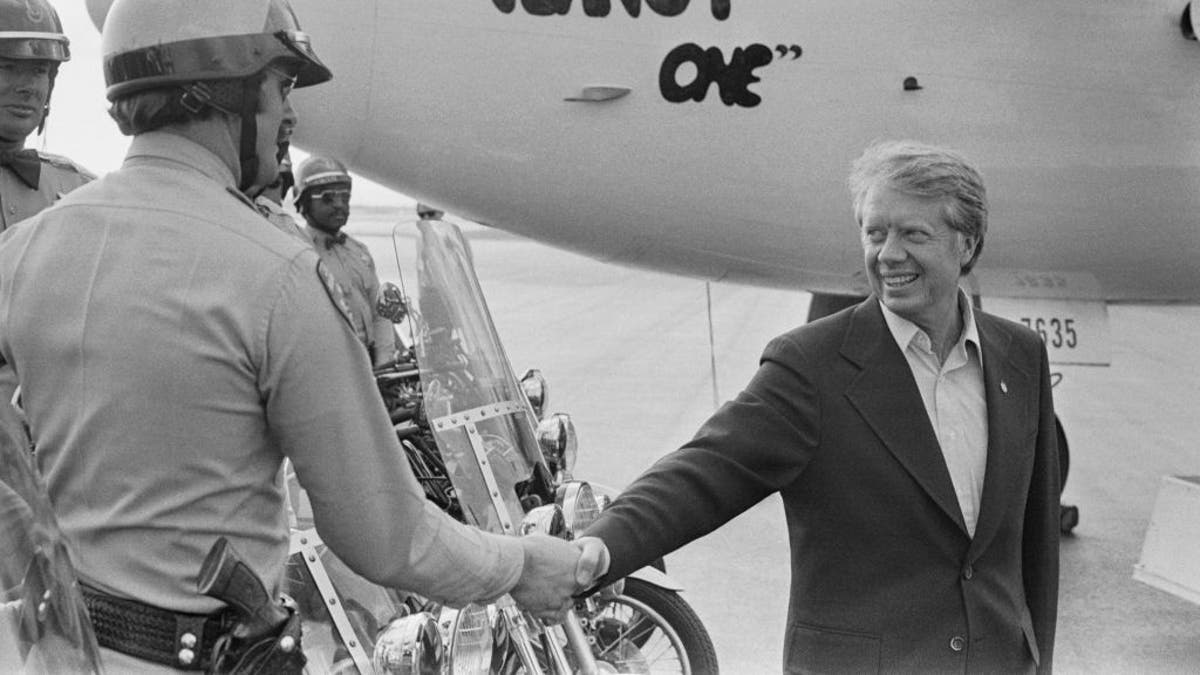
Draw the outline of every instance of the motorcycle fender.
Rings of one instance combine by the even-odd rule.
[[[652,566],[647,566],[630,573],[627,578],[634,578],[649,583],[665,590],[679,592],[684,590],[684,587],[668,575]]]

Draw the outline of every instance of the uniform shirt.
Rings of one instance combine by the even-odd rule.
[[[48,207],[72,190],[94,179],[94,175],[65,157],[37,151],[41,164],[41,168],[37,187],[32,187],[10,167],[0,165],[0,230],[36,214]],[[9,367],[0,365],[0,401],[11,402],[17,385],[15,376]]]
[[[354,328],[360,339],[368,348],[377,364],[390,360],[396,348],[394,326],[388,319],[378,316],[375,310],[375,305],[379,295],[380,285],[374,262],[365,244],[343,233],[335,236],[307,225],[305,229],[317,253],[341,286],[345,289]]]
[[[287,456],[311,499],[318,533],[343,562],[378,584],[412,590],[455,604],[503,594],[517,582],[524,562],[518,538],[487,534],[455,522],[426,500],[404,458],[361,346],[332,301],[312,248],[272,227],[236,189],[230,169],[207,149],[177,135],[157,131],[136,137],[121,168],[72,193],[54,207],[4,233],[0,240],[0,356],[16,366],[41,468],[61,526],[72,543],[81,578],[107,592],[177,611],[207,613],[222,605],[195,590],[200,564],[218,536],[226,536],[270,589],[280,588],[288,544],[282,466]]]
[[[270,223],[289,235],[299,238],[307,244],[309,240],[303,228],[280,205],[268,198],[261,195],[255,198],[254,203],[258,210]]]
[[[0,166],[0,231],[45,209],[71,191],[94,179],[94,175],[65,157],[38,151],[41,162],[41,170],[37,188],[31,187],[8,166]]]
[[[928,335],[914,323],[896,314],[880,303],[886,323],[906,359],[918,386],[926,410],[942,451],[968,532],[974,535],[982,494],[986,463],[988,430],[987,413],[980,342],[972,308],[965,295],[959,291],[959,308],[963,323],[963,331],[944,362],[939,364]]]

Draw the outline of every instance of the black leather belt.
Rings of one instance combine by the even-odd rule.
[[[208,670],[214,645],[220,637],[231,630],[236,620],[232,611],[226,609],[210,615],[179,613],[128,599],[111,596],[82,583],[83,596],[99,645],[134,657],[184,670]]]

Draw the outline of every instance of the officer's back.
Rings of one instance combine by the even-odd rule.
[[[459,605],[507,594],[537,611],[558,613],[576,583],[577,548],[551,537],[502,537],[465,527],[429,503],[412,474],[371,376],[370,363],[337,299],[341,290],[310,247],[271,226],[245,196],[275,179],[278,149],[297,119],[287,100],[291,89],[329,79],[284,0],[117,0],[104,22],[102,41],[113,116],[133,141],[123,166],[0,236],[0,355],[16,369],[57,518],[77,551],[84,597],[110,670],[144,672],[154,665],[207,669],[216,643],[232,644],[236,654],[251,645],[229,642],[237,610],[197,589],[197,577],[208,552],[227,539],[270,593],[279,590],[288,543],[282,480],[285,455],[309,494],[320,537],[350,568],[372,581]],[[286,619],[260,633],[267,644],[285,634],[299,640],[298,618],[285,611]],[[260,672],[292,672],[294,662],[264,666]],[[563,592],[541,592],[548,582]]]
[[[90,504],[60,509],[61,524],[83,554],[79,562],[86,578],[122,577],[122,589],[164,605],[208,612],[214,601],[197,595],[189,580],[212,539],[187,535],[202,523],[180,505],[203,500],[215,481],[247,495],[238,508],[273,518],[227,520],[238,514],[219,511],[215,501],[212,516],[226,519],[202,524],[206,531],[226,529],[258,570],[278,568],[278,545],[286,533],[278,491],[269,490],[281,456],[266,445],[260,408],[228,410],[238,402],[259,400],[253,359],[267,347],[267,315],[285,291],[310,277],[309,291],[320,299],[314,255],[299,240],[282,235],[233,194],[199,172],[182,171],[166,156],[155,154],[161,145],[194,157],[202,169],[219,172],[215,159],[184,139],[162,132],[139,136],[123,168],[67,196],[59,206],[13,229],[0,249],[0,269],[19,269],[28,280],[55,278],[55,283],[17,284],[0,298],[0,316],[41,316],[38,326],[15,324],[4,333],[6,348],[19,356],[20,376],[50,490],[60,500],[86,499]],[[143,569],[129,569],[123,552],[131,550],[150,563]],[[131,212],[132,203],[157,204],[151,211]],[[175,537],[154,536],[164,528],[179,530]],[[57,399],[67,391],[69,405]],[[263,442],[247,447],[247,438]]]

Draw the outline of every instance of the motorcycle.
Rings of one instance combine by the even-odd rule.
[[[43,482],[33,464],[33,453],[23,423],[12,406],[0,401],[0,672],[30,674],[101,673],[100,653],[72,563],[67,540],[59,527]]]
[[[572,477],[579,443],[569,414],[547,414],[547,380],[535,369],[516,379],[496,333],[472,264],[470,249],[456,225],[438,219],[418,222],[419,308],[412,308],[398,287],[386,287],[380,296],[379,312],[399,324],[407,315],[414,328],[412,348],[374,374],[404,451],[427,497],[454,518],[492,532],[517,536],[534,532],[569,538],[588,527],[614,493]],[[321,544],[300,499],[292,501],[296,515],[287,592],[296,598],[305,621],[305,652],[312,672],[449,673],[717,673],[716,653],[703,624],[660,565],[646,568],[580,601],[561,626],[546,625],[520,610],[507,595],[496,603],[453,609],[404,591],[379,587],[354,574]]]

